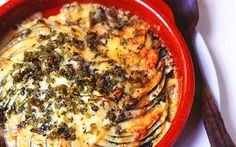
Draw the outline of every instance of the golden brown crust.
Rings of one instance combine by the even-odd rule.
[[[52,146],[89,146],[93,145],[110,146],[121,145],[137,146],[145,144],[156,144],[165,133],[174,117],[179,104],[178,83],[174,63],[169,52],[162,44],[160,38],[153,33],[148,25],[128,12],[113,8],[107,8],[97,4],[82,4],[72,3],[63,7],[60,14],[44,19],[38,15],[21,23],[16,33],[3,48],[5,50],[1,53],[0,64],[0,125],[6,130],[5,137],[10,145],[25,146],[33,145]]]

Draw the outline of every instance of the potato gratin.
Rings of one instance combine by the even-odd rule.
[[[170,126],[178,107],[180,90],[174,61],[161,38],[151,31],[150,26],[129,12],[113,8],[107,8],[98,4],[82,4],[72,3],[64,6],[58,15],[47,18],[43,18],[38,14],[18,24],[15,32],[3,42],[0,57],[0,123],[1,133],[4,137],[9,147],[14,146],[20,147],[37,146],[50,147],[55,146],[62,147],[111,146],[153,146],[158,143]]]

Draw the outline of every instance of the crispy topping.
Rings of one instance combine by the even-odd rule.
[[[90,13],[90,20],[91,26],[93,26],[97,24],[98,23],[105,23],[107,20],[106,14],[104,13],[106,13],[103,7],[98,7],[100,8],[97,8],[94,12]]]
[[[7,74],[4,74],[5,69],[1,69],[0,74],[0,128],[9,127],[8,123],[13,116],[20,117],[20,119],[15,120],[17,130],[27,129],[36,135],[40,135],[47,139],[63,139],[70,141],[81,138],[80,142],[86,142],[86,146],[93,146],[96,141],[95,137],[99,138],[112,136],[118,140],[122,135],[127,136],[136,136],[141,136],[143,132],[137,129],[138,127],[142,128],[141,122],[145,131],[152,126],[151,120],[159,120],[159,115],[168,109],[170,98],[175,99],[178,86],[168,82],[176,78],[176,73],[174,64],[170,54],[158,36],[153,33],[149,26],[142,21],[136,16],[132,16],[131,13],[114,8],[108,8],[95,4],[90,7],[87,5],[70,4],[63,7],[59,15],[47,18],[40,18],[24,22],[17,27],[20,35],[15,36],[16,42],[11,48],[15,53],[9,55],[8,61],[12,63]],[[123,125],[119,123],[126,121],[130,122],[143,116],[151,114],[150,121],[143,123],[142,120],[138,120],[133,124]],[[109,132],[110,129],[113,134],[104,134],[104,132]]]

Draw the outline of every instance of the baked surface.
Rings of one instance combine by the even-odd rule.
[[[121,145],[136,146],[147,144],[156,144],[169,128],[178,108],[179,98],[179,85],[174,61],[160,36],[156,36],[151,30],[150,26],[129,12],[114,8],[107,8],[98,4],[83,4],[73,3],[63,6],[59,14],[46,19],[37,14],[19,24],[10,37],[5,41],[0,56],[0,121],[2,133],[5,137],[9,146],[17,145],[18,147],[35,146],[91,146],[95,145],[106,146],[117,146]]]

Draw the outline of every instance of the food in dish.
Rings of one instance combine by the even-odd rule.
[[[2,132],[9,146],[97,146],[130,146],[153,145],[157,144],[169,128],[178,108],[180,91],[175,64],[170,53],[161,37],[154,34],[149,25],[130,12],[114,8],[108,8],[98,4],[84,4],[72,3],[64,6],[58,15],[43,19],[40,14],[36,14],[30,18],[18,24],[16,29],[2,43],[0,58],[0,123]]]

